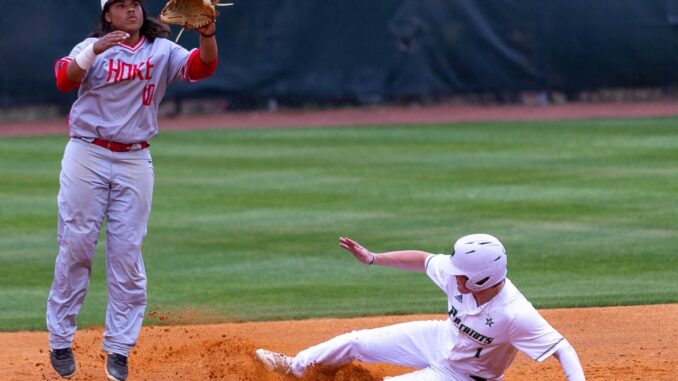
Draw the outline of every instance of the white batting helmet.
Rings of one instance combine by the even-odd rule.
[[[462,275],[469,278],[465,286],[470,290],[475,292],[490,288],[503,280],[507,274],[507,257],[505,249],[501,242],[494,236],[487,234],[472,234],[460,238],[455,242],[449,264],[444,270],[451,275]]]

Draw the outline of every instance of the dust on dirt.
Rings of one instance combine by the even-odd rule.
[[[396,316],[367,318],[195,325],[186,325],[193,320],[191,313],[161,312],[151,308],[137,345],[130,357],[130,381],[172,380],[195,381],[215,380],[268,381],[289,381],[293,378],[266,373],[254,358],[254,351],[260,347],[290,354],[348,331],[424,319],[445,319],[445,315]],[[678,304],[625,307],[544,310],[540,312],[576,347],[588,380],[644,380],[673,381],[678,379],[678,352],[675,347],[678,340]],[[160,130],[183,130],[193,128],[236,128],[303,127],[333,125],[372,125],[457,122],[461,121],[582,119],[616,117],[678,116],[678,103],[674,101],[626,103],[582,103],[545,106],[483,106],[444,104],[425,107],[391,107],[387,106],[302,112],[295,111],[239,113],[160,120]],[[47,333],[43,332],[0,333],[0,381],[61,380],[50,367]],[[101,350],[102,329],[88,329],[77,332],[73,348],[78,362],[78,370],[72,381],[104,380],[104,355]],[[306,380],[331,381],[353,381],[374,380],[405,373],[412,369],[385,364],[353,364],[335,370],[315,369],[307,375]],[[558,363],[553,357],[538,365],[520,353],[506,375],[506,381],[537,380],[566,380]],[[51,134],[68,134],[65,120],[0,124],[0,136],[25,136]],[[201,316],[199,321],[206,322],[229,320],[221,316],[213,316],[213,320]]]
[[[221,380],[258,381],[290,381],[294,378],[267,373],[255,360],[254,351],[261,347],[289,354],[293,354],[307,347],[351,330],[376,327],[408,321],[427,319],[444,319],[445,315],[416,315],[364,318],[217,324],[209,325],[159,326],[145,326],[130,357],[130,381],[182,380],[187,381]],[[649,380],[672,381],[678,379],[678,351],[674,348],[678,338],[678,304],[644,306],[541,310],[542,315],[574,345],[578,352],[588,380]],[[17,332],[13,333],[0,333],[0,356],[3,360],[0,370],[0,380],[11,381],[60,380],[49,365],[48,341],[46,332]],[[101,350],[102,329],[86,329],[76,333],[74,348],[78,363],[78,371],[71,381],[104,380],[104,355]],[[385,364],[353,363],[335,370],[319,369],[311,371],[304,380],[335,381],[357,381],[380,380],[384,377],[406,373],[412,369]],[[535,363],[520,353],[506,375],[506,381],[533,380],[565,380],[558,362],[551,357],[543,363]]]

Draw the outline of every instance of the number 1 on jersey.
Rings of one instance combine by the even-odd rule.
[[[482,348],[478,348],[474,356],[475,358],[479,358],[482,350],[484,349]]]

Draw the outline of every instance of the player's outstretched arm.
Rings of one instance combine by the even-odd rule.
[[[381,265],[411,271],[425,272],[425,259],[431,254],[423,251],[413,250],[396,251],[381,253],[374,253],[368,250],[363,246],[347,237],[340,237],[339,242],[341,247],[351,253],[359,261],[368,265]]]
[[[559,361],[568,381],[585,381],[585,376],[575,349],[565,339],[553,355]]]
[[[205,64],[210,64],[216,61],[218,57],[218,47],[215,34],[216,32],[216,26],[214,22],[213,22],[205,26],[197,29],[200,34],[199,47],[200,51],[200,55],[201,61]]]

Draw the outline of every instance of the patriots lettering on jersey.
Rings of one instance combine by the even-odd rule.
[[[456,317],[452,319],[453,324],[459,329],[459,331],[476,342],[480,344],[491,344],[494,340],[494,338],[483,335],[469,327],[463,324],[460,318]]]
[[[129,80],[135,80],[146,81],[152,79],[152,69],[156,66],[151,63],[152,55],[144,62],[137,64],[128,63],[119,59],[115,60],[110,57],[107,69],[108,73],[106,82],[115,82],[113,83]]]
[[[449,313],[448,311],[448,316],[452,317],[456,317],[457,313],[458,313],[457,309],[453,306],[451,306],[450,309]]]

